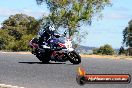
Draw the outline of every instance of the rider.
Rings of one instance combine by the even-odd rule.
[[[59,38],[61,35],[57,33],[56,32],[54,26],[48,25],[47,25],[43,28],[45,29],[40,30],[38,34],[39,38],[39,47],[41,48],[42,47],[41,44],[42,46],[44,41],[45,43],[45,45],[48,46],[49,44],[50,48],[52,47],[50,43],[50,39],[54,37]]]

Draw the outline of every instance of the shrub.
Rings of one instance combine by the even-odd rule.
[[[4,49],[5,47],[5,43],[4,39],[0,37],[0,50]]]
[[[126,54],[126,49],[125,51],[124,47],[121,46],[118,53],[119,55]]]
[[[35,17],[28,16],[24,14],[18,14],[14,15],[11,15],[7,20],[3,21],[2,26],[0,29],[0,50],[18,51],[26,51],[30,50],[29,44],[28,46],[30,40],[36,35],[36,33],[38,30],[40,26],[39,25],[39,21],[34,18]]]
[[[93,50],[93,54],[98,54],[98,48],[94,48]]]
[[[113,55],[115,53],[114,50],[110,45],[106,44],[106,45],[99,47],[101,48],[95,49],[93,50],[93,54],[97,54],[108,55]]]

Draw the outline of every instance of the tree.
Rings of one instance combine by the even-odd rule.
[[[36,32],[37,33],[40,26],[40,20],[37,20],[33,17],[23,14],[14,14],[16,15],[11,15],[7,20],[3,21],[2,26],[0,30],[0,49],[3,49],[15,51],[19,51],[30,50],[30,48],[28,44],[31,39],[35,36],[36,36]]]
[[[130,22],[129,20],[128,27],[126,27],[123,31],[123,44],[125,44],[127,48],[128,47],[132,47],[132,19]]]
[[[29,16],[28,16],[25,14],[14,14],[16,15],[12,15],[6,20],[2,23],[2,29],[7,29],[11,32],[8,34],[13,35],[14,35],[14,37],[18,36],[18,34],[20,38],[21,36],[21,35],[26,33],[27,34],[36,34],[37,30],[38,32],[40,22],[33,17]]]
[[[106,45],[100,47],[97,51],[98,54],[107,55],[113,55],[114,54],[114,50],[110,45],[106,44]]]
[[[98,50],[100,50],[98,48],[94,48],[93,50],[93,54],[98,54]]]
[[[8,34],[8,30],[6,29],[2,30],[4,29],[0,29],[0,36],[1,46],[0,50],[8,48],[7,47],[7,46],[9,43],[10,42],[14,40],[14,37],[13,37]]]
[[[121,46],[119,50],[119,55],[126,54],[126,52],[123,46]]]
[[[132,55],[132,21],[131,19],[128,23],[128,27],[126,27],[123,31],[123,44],[127,46],[125,47],[128,47],[128,51],[129,55]]]
[[[67,28],[69,32],[69,36],[75,35],[74,34],[75,32],[80,30],[79,29],[79,28],[82,24],[87,23],[90,25],[92,21],[94,15],[96,15],[101,12],[104,8],[105,6],[110,5],[110,0],[35,0],[38,2],[36,3],[40,5],[44,2],[46,3],[50,11],[51,12],[47,18],[48,19],[53,23],[54,23],[57,28],[62,27]]]
[[[5,48],[5,44],[3,43],[5,43],[4,39],[0,37],[0,50],[4,48]]]

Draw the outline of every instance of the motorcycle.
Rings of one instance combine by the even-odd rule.
[[[44,63],[49,63],[49,61],[62,62],[70,61],[70,62],[74,64],[78,64],[81,63],[81,57],[72,47],[72,43],[71,39],[66,37],[67,36],[61,36],[58,38],[52,38],[48,41],[50,41],[50,46],[46,45],[46,42],[42,42],[44,43],[40,46],[42,46],[40,49],[39,44],[39,42],[38,44],[39,39],[35,38],[32,39],[29,44],[32,49],[32,54],[36,55],[37,58]],[[65,35],[67,34],[65,33],[64,33]]]

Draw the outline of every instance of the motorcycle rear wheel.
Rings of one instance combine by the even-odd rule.
[[[37,53],[36,57],[41,61],[43,62],[41,63],[49,63],[50,59],[50,57],[47,53],[47,55],[42,53],[38,55]]]

